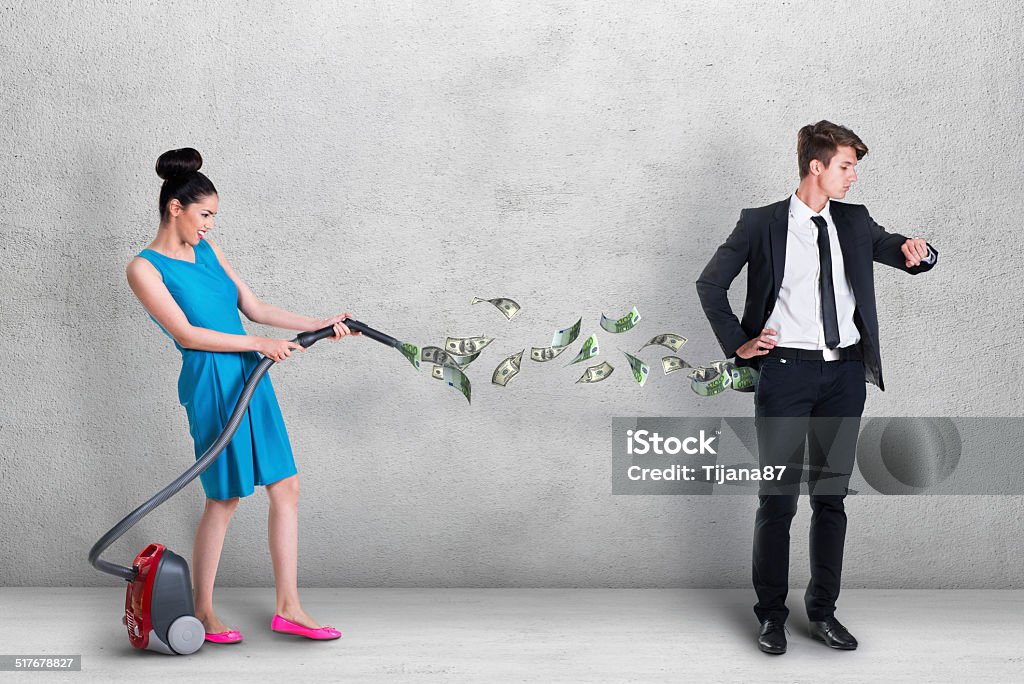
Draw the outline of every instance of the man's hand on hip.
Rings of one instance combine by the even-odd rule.
[[[777,340],[772,337],[778,335],[776,330],[765,328],[759,336],[750,340],[736,350],[736,357],[740,358],[747,359],[768,354],[770,350],[776,346]]]

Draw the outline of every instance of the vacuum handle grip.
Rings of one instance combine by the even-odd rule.
[[[392,337],[374,329],[355,319],[345,319],[343,322],[348,328],[385,345],[397,348],[401,346],[401,342]],[[331,325],[318,330],[300,333],[294,340],[306,349],[316,342],[323,339],[333,337],[335,328]]]

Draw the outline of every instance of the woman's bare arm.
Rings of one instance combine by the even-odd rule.
[[[166,287],[158,270],[146,259],[136,256],[128,265],[126,271],[130,287],[145,308],[175,340],[183,348],[211,351],[238,352],[260,350],[262,337],[224,333],[192,325]]]

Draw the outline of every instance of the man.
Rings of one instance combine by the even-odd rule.
[[[800,183],[794,195],[768,206],[742,210],[735,230],[717,250],[695,284],[702,306],[726,357],[735,357],[737,365],[755,367],[760,373],[754,395],[760,466],[787,465],[785,481],[761,487],[755,522],[753,553],[753,581],[758,600],[753,610],[761,622],[758,647],[769,655],[785,653],[790,527],[797,505],[805,442],[810,428],[810,461],[828,476],[808,482],[812,512],[809,546],[811,577],[805,596],[811,636],[836,649],[853,650],[858,642],[834,616],[839,590],[846,525],[844,503],[868,381],[884,391],[872,267],[872,260],[916,275],[934,267],[938,252],[923,240],[887,232],[874,222],[863,205],[838,203],[857,179],[856,164],[869,150],[853,131],[824,120],[799,130],[797,148]],[[745,264],[747,268],[747,290],[742,321],[736,319],[727,297],[728,288]]]

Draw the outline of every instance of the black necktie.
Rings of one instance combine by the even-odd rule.
[[[832,275],[832,261],[826,220],[821,216],[815,215],[810,218],[818,228],[817,238],[820,268],[819,288],[820,292],[822,317],[826,346],[830,349],[834,349],[839,345],[840,339],[837,313]]]

